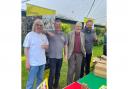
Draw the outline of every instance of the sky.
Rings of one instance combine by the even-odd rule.
[[[55,14],[59,14],[67,17],[72,18],[78,21],[83,21],[84,17],[87,17],[87,15],[89,11],[94,0],[31,0],[26,2],[28,3],[39,6],[50,9],[56,10],[57,13]],[[88,18],[92,18],[95,19],[95,23],[97,24],[106,25],[107,21],[106,23],[107,13],[106,11],[107,7],[106,0],[95,0],[95,2],[93,6],[89,15],[88,14]],[[27,10],[26,9],[26,3],[22,3],[22,5],[21,9]],[[24,1],[26,0],[21,0]]]

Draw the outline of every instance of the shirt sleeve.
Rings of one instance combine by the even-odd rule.
[[[82,29],[81,32],[85,33],[85,29]]]
[[[64,35],[65,41],[64,40],[64,45],[67,45],[68,43],[68,39],[67,35]]]
[[[45,36],[45,42],[48,46],[49,44],[48,39],[46,35]]]
[[[30,47],[30,35],[28,33],[25,38],[23,43],[23,47]]]

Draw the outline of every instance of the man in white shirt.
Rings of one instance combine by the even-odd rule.
[[[49,43],[45,34],[42,34],[43,28],[43,24],[41,20],[40,19],[36,19],[33,24],[32,31],[27,34],[24,41],[23,46],[24,46],[24,50],[26,58],[26,69],[29,70],[28,81],[27,79],[26,89],[33,89],[33,86],[35,78],[37,79],[36,85],[36,89],[42,81],[43,77],[42,78],[43,74],[43,70],[44,72],[46,62],[45,49],[49,49],[48,48]]]

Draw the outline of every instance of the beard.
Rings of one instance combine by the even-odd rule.
[[[88,29],[92,29],[92,27],[88,27]]]

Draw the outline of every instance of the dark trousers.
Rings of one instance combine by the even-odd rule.
[[[103,45],[103,55],[106,55],[107,57],[107,45]]]
[[[60,72],[62,64],[62,58],[60,59],[53,58],[49,58],[50,66],[50,73],[48,82],[49,88],[49,89],[53,89],[53,85],[56,89],[58,87],[60,75]],[[55,77],[55,81],[54,79]]]
[[[90,54],[86,53],[86,57],[84,58],[83,58],[81,66],[81,72],[80,77],[81,79],[84,75],[85,72],[86,76],[90,71],[90,63],[92,55],[92,53],[88,53]]]

